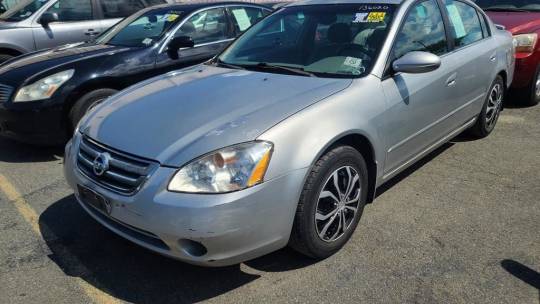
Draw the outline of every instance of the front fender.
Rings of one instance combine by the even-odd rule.
[[[384,149],[385,143],[381,132],[384,122],[383,116],[386,106],[386,101],[380,85],[380,79],[374,76],[369,76],[363,79],[355,80],[349,88],[325,100],[313,105],[294,115],[265,132],[257,139],[274,142],[274,152],[266,176],[268,180],[281,176],[295,170],[311,167],[324,153],[334,143],[348,135],[360,135],[368,140],[373,149],[374,161],[380,169],[384,164],[385,156]],[[379,180],[379,171],[376,178]]]

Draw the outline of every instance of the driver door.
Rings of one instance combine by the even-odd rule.
[[[419,1],[409,12],[405,22],[396,37],[391,56],[391,62],[412,51],[426,51],[437,55],[441,57],[442,64],[437,70],[422,74],[411,74],[399,73],[389,76],[381,83],[388,103],[386,132],[387,155],[384,178],[389,178],[399,171],[405,165],[426,149],[433,145],[452,130],[455,126],[451,114],[456,106],[456,99],[459,94],[455,87],[457,74],[453,57],[447,54],[449,49],[442,15],[437,1],[433,0]]]
[[[91,0],[58,0],[45,11],[49,13],[56,13],[59,18],[58,22],[53,22],[47,25],[38,24],[33,30],[36,48],[37,50],[55,47],[61,45],[78,42],[84,42],[92,39],[100,33],[101,27],[100,21],[94,19],[94,2]]]

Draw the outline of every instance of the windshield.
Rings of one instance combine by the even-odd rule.
[[[121,46],[134,47],[144,47],[152,45],[160,39],[171,27],[179,22],[184,12],[164,8],[162,9],[156,9],[140,14],[129,17],[116,25],[97,39],[97,43]]]
[[[24,20],[31,16],[48,2],[48,0],[27,0],[19,3],[1,15],[0,16],[0,20],[15,22]]]
[[[287,7],[277,12],[256,24],[219,56],[215,63],[234,68],[256,69],[277,73],[291,73],[308,76],[352,78],[361,77],[369,73],[378,55],[389,29],[395,6],[384,4],[341,4],[339,5],[315,5]]]
[[[476,4],[480,6],[482,9],[487,10],[514,11],[540,11],[540,0],[475,0]]]

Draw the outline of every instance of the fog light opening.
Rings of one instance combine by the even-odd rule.
[[[178,242],[182,250],[189,255],[196,257],[200,257],[206,255],[207,251],[206,247],[200,243],[192,240],[184,239],[180,239]]]

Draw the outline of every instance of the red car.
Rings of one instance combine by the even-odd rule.
[[[496,24],[503,26],[514,35],[514,44],[516,47],[516,68],[512,85],[512,93],[519,95],[521,100],[528,105],[535,105],[539,103],[540,99],[540,43],[538,43],[540,32],[540,0],[477,0],[476,2],[489,16]]]

